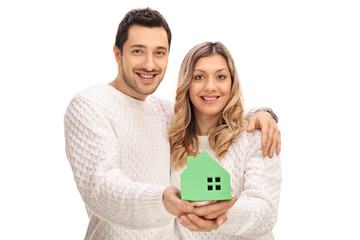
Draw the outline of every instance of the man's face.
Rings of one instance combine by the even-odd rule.
[[[128,31],[128,38],[123,47],[123,54],[117,60],[119,67],[118,83],[117,86],[119,90],[130,96],[144,101],[147,96],[155,91],[163,78],[167,67],[169,50],[169,47],[166,30],[162,27],[153,27],[151,28],[138,25],[131,25]]]

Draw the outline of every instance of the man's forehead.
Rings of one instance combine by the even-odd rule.
[[[128,47],[134,46],[138,46],[156,48],[164,48],[169,49],[167,34],[164,28],[162,27],[147,27],[139,25],[131,25],[128,32],[128,38],[126,42],[124,43],[128,45]]]

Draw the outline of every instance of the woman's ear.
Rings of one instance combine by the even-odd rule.
[[[113,50],[115,58],[117,63],[120,64],[121,62],[121,53],[119,49],[116,45],[114,45]]]

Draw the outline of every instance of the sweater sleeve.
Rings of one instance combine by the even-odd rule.
[[[66,153],[72,169],[77,186],[82,198],[90,212],[98,217],[111,223],[120,225],[127,228],[138,229],[161,226],[169,223],[174,218],[165,209],[162,202],[162,196],[165,186],[153,185],[134,181],[124,174],[118,162],[121,147],[113,130],[110,122],[107,117],[99,107],[93,104],[88,100],[78,97],[73,99],[68,108],[64,118],[65,137]]]
[[[243,117],[247,120],[252,117],[252,116],[258,112],[263,111],[265,111],[269,113],[274,119],[278,124],[278,118],[277,116],[271,108],[265,107],[259,107],[261,108],[256,108],[246,109],[244,110]]]
[[[250,143],[244,156],[247,160],[244,169],[244,188],[237,201],[228,213],[228,221],[218,230],[224,233],[232,235],[237,235],[243,237],[253,238],[261,236],[271,231],[277,220],[277,216],[280,193],[281,177],[280,159],[276,155],[271,158],[267,157],[263,159],[261,148],[261,135],[259,131],[256,131],[253,135],[255,139]]]

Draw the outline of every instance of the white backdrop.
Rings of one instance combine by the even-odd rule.
[[[239,1],[235,6],[233,1],[115,1],[1,1],[0,6],[0,88],[1,120],[0,211],[0,239],[83,239],[87,225],[87,215],[78,192],[64,151],[63,116],[70,100],[76,93],[94,84],[113,81],[117,71],[112,49],[118,25],[125,13],[134,8],[149,6],[160,11],[168,21],[173,33],[173,39],[167,73],[163,82],[155,94],[173,100],[178,70],[183,57],[192,46],[203,41],[221,41],[229,48],[235,59],[243,89],[246,107],[271,106],[280,118],[279,126],[282,131],[282,161],[283,181],[278,222],[274,229],[275,239],[360,239],[359,227],[360,203],[359,151],[360,117],[357,107],[360,102],[357,83],[360,79],[360,10],[358,1],[307,0],[299,1]]]

